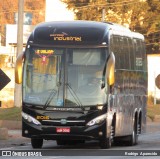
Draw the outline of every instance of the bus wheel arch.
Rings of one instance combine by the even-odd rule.
[[[114,113],[112,121],[112,140],[113,140],[116,133],[116,113]]]
[[[138,120],[139,122],[138,117],[138,112],[136,110],[135,119],[135,120],[133,124],[133,128],[135,132],[135,136],[134,145],[136,145],[138,141]]]
[[[138,123],[137,128],[137,134],[141,134],[142,130],[142,111],[140,109],[138,116],[138,120],[137,125]]]
[[[111,148],[114,138],[115,134],[115,128],[116,124],[115,126],[116,122],[116,114],[114,114],[110,125],[110,131],[108,136],[99,141],[99,146],[100,144],[101,149],[107,149]]]

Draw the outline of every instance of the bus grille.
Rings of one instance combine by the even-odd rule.
[[[57,126],[85,126],[86,125],[85,120],[65,120],[61,119],[63,120],[42,120],[42,125]]]

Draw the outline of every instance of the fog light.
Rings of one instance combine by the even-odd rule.
[[[99,134],[99,136],[102,136],[103,134],[104,133],[100,131]]]
[[[28,130],[25,130],[24,133],[27,134],[28,134]]]

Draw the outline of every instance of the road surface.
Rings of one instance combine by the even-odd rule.
[[[147,129],[146,133],[139,136],[139,141],[138,145],[132,146],[126,146],[122,144],[120,145],[114,145],[111,149],[107,150],[103,149],[105,150],[99,148],[98,142],[94,141],[87,142],[84,144],[65,146],[57,146],[56,142],[54,141],[45,141],[42,149],[33,149],[30,143],[29,139],[23,141],[23,143],[19,144],[13,143],[8,146],[4,148],[0,148],[1,152],[3,151],[3,155],[8,154],[5,152],[10,152],[12,156],[12,158],[22,158],[31,158],[35,155],[34,159],[38,159],[42,158],[49,159],[51,158],[56,159],[68,159],[72,158],[81,159],[87,158],[88,159],[97,159],[97,157],[101,159],[106,159],[106,155],[107,156],[112,159],[119,158],[124,158],[128,159],[132,157],[133,158],[160,158],[160,123],[150,123],[148,124],[147,125]]]

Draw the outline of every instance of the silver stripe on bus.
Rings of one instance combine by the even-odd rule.
[[[85,120],[76,120],[78,121],[74,120],[75,121],[70,120],[66,120],[68,124],[70,121],[70,123],[74,123],[76,122],[79,123],[77,122],[85,123]],[[50,122],[54,122],[61,123],[61,120],[43,120],[41,121]]]

